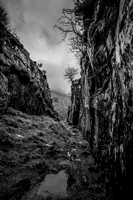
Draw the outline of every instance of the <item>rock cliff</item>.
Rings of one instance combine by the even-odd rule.
[[[14,36],[1,25],[0,36],[0,113],[4,113],[7,109],[7,107],[12,107],[19,110],[29,114],[40,115],[47,114],[51,116],[57,116],[53,108],[52,103],[51,96],[48,84],[45,70],[41,71],[39,68],[38,64],[30,59],[30,55],[16,37]]]
[[[71,88],[71,106],[69,106],[68,111],[68,115],[67,119],[68,123],[69,123],[76,126],[79,125],[79,121],[80,107],[81,90],[81,88],[80,79],[76,79],[78,80],[73,81]]]
[[[131,191],[131,185],[133,178],[133,135],[132,137],[133,129],[133,0],[92,0],[88,1],[78,1],[76,6],[80,9],[76,12],[83,18],[84,34],[84,41],[86,45],[86,52],[82,55],[81,62],[81,92],[80,111],[79,122],[84,138],[88,140],[91,151],[96,158],[103,173],[103,181],[105,181],[107,176],[109,179],[109,184],[113,190],[114,194],[118,197],[129,194]]]

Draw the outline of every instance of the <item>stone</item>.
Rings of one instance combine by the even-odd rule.
[[[77,18],[83,19],[82,24],[83,35],[85,42],[85,50],[80,61],[81,71],[81,79],[78,87],[81,88],[80,100],[77,104],[76,98],[77,92],[75,92],[76,88],[75,84],[73,81],[72,90],[72,105],[69,111],[69,117],[71,124],[77,124],[81,128],[83,137],[88,141],[91,152],[96,159],[105,177],[109,178],[111,187],[117,200],[123,197],[127,198],[126,194],[132,194],[132,191],[130,182],[133,178],[133,146],[132,148],[133,140],[133,86],[133,38],[133,22],[132,18],[133,0],[124,1],[126,0],[94,0],[84,1],[79,1],[75,4],[77,11]]]
[[[80,83],[80,79],[76,79],[78,80],[73,81],[71,88],[71,94],[72,92],[71,99],[71,106],[69,106],[68,111],[68,113],[67,122],[73,125],[78,125],[79,121],[80,107],[81,90]]]
[[[10,93],[8,91],[8,80],[4,75],[4,74],[0,72],[0,113],[4,113],[7,109],[9,102]]]
[[[37,63],[31,60],[29,54],[20,42],[7,30],[3,27],[3,35],[4,33],[2,45],[0,47],[0,104],[0,114],[6,111],[7,107],[11,107],[31,115],[49,115],[58,119],[57,113],[55,112],[52,104],[52,100],[50,91],[45,70],[41,71]]]

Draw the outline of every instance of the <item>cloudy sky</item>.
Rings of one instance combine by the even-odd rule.
[[[61,39],[61,36],[58,30],[54,29],[53,28],[57,21],[61,15],[62,8],[72,8],[73,4],[72,0],[1,0],[8,11],[12,27],[16,29],[16,32],[19,37],[21,42],[24,46],[29,52],[31,57],[34,61],[43,62],[43,67],[47,72],[48,81],[51,89],[52,88],[61,90],[65,92],[69,92],[71,86],[67,82],[63,77],[64,68],[65,68],[69,65],[74,67],[78,67],[77,61],[69,51],[68,45],[65,43],[59,43]]]

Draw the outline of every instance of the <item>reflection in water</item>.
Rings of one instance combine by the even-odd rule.
[[[38,195],[41,196],[46,197],[51,195],[54,196],[59,196],[63,197],[67,196],[66,190],[67,188],[67,180],[68,178],[66,174],[65,170],[60,171],[58,174],[52,174],[46,175],[45,179],[44,180],[40,186],[38,190]]]

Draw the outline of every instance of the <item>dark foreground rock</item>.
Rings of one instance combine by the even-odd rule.
[[[83,31],[82,40],[83,38],[82,44],[84,47],[81,60],[81,83],[80,81],[81,93],[80,104],[75,101],[72,102],[73,107],[80,106],[75,111],[77,114],[78,123],[82,131],[83,136],[89,143],[91,151],[97,160],[98,163],[103,172],[103,183],[105,177],[109,177],[111,186],[113,190],[116,199],[126,199],[129,194],[132,194],[133,174],[133,0],[85,0],[83,1],[75,1],[75,10],[74,10],[76,18],[82,25],[81,27]],[[71,121],[74,121],[75,115],[72,110],[73,118]],[[74,90],[72,96],[77,95]],[[77,112],[79,108],[81,110]]]
[[[0,200],[16,200],[20,199],[25,200],[60,199],[79,199],[84,200],[89,198],[90,200],[99,199],[103,200],[112,198],[105,190],[105,186],[100,183],[100,173],[94,159],[90,154],[88,144],[82,137],[80,133],[76,128],[72,128],[47,116],[32,116],[13,109],[14,108],[8,108],[7,113],[2,115],[0,119]],[[45,193],[40,188],[47,174],[60,174],[64,173],[67,178],[66,192],[67,196],[63,197],[59,195],[54,195],[49,193]]]

